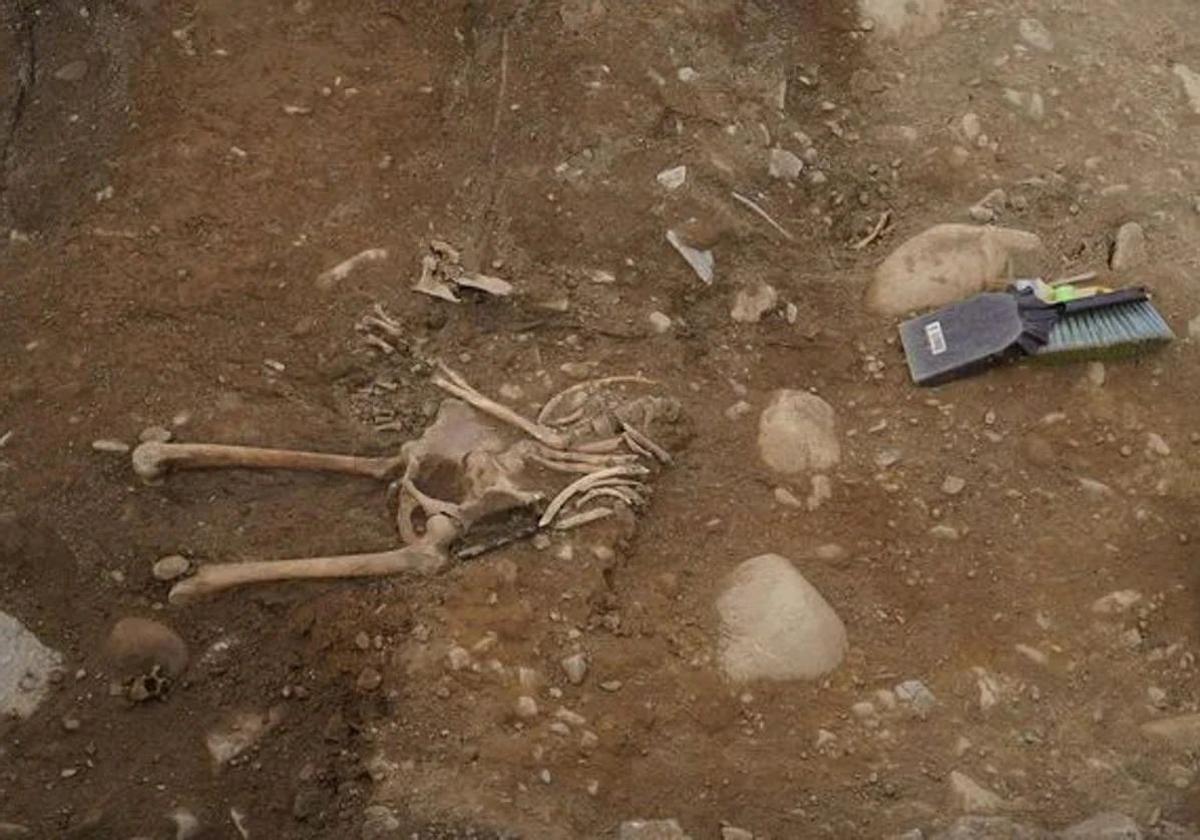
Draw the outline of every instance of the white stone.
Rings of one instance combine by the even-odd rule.
[[[1031,46],[1044,51],[1052,51],[1054,47],[1054,41],[1050,32],[1039,20],[1032,18],[1023,18],[1019,21],[1018,29],[1021,39]]]
[[[946,5],[945,0],[859,0],[858,4],[860,16],[873,20],[876,30],[883,36],[903,40],[915,40],[933,35],[940,30]]]
[[[775,392],[770,403],[760,416],[758,442],[760,455],[767,466],[780,473],[791,474],[810,471],[825,472],[840,463],[841,452],[836,430],[836,418],[833,408],[821,398],[805,391],[780,390]]]
[[[514,707],[515,714],[521,718],[528,719],[538,716],[539,710],[536,701],[533,697],[527,695],[523,695],[517,698]]]
[[[731,312],[731,316],[734,321],[740,323],[758,323],[762,317],[776,307],[779,299],[776,290],[771,286],[762,281],[749,288],[744,288],[738,291]]]
[[[1023,644],[1015,644],[1014,650],[1031,661],[1038,665],[1043,666],[1047,665],[1049,661],[1048,656],[1042,651],[1037,648]]]
[[[1171,453],[1171,448],[1163,437],[1156,433],[1150,432],[1147,436],[1147,450],[1160,457],[1168,457]]]
[[[1143,599],[1141,593],[1134,590],[1123,590],[1110,593],[1094,601],[1091,607],[1092,612],[1102,615],[1115,615],[1125,612]]]
[[[50,674],[62,665],[62,657],[58,652],[46,646],[16,618],[0,610],[0,719],[11,717],[24,718],[33,713],[47,694]]]
[[[653,331],[657,334],[664,334],[670,330],[672,326],[671,318],[664,313],[657,311],[652,311],[648,316],[648,320]]]
[[[793,508],[799,509],[804,507],[804,503],[788,489],[784,487],[776,487],[773,492],[776,502],[783,506]]]
[[[921,716],[925,716],[935,708],[937,704],[936,696],[919,680],[906,680],[895,687],[894,694],[899,702],[906,704]]]
[[[1147,262],[1147,247],[1145,233],[1141,225],[1135,222],[1130,222],[1121,226],[1116,235],[1115,242],[1110,262],[1111,268],[1115,271],[1129,271],[1140,267]]]
[[[588,669],[588,660],[585,654],[581,652],[566,657],[562,659],[560,664],[570,683],[574,685],[578,685],[582,684],[586,676]]]
[[[721,830],[721,840],[754,840],[754,836],[752,832],[741,828],[730,826],[724,826]]]
[[[1194,113],[1200,114],[1200,74],[1192,70],[1184,64],[1175,64],[1172,71],[1181,82],[1189,104]]]
[[[989,814],[996,813],[1005,809],[1006,803],[1001,797],[981,785],[965,774],[958,771],[951,771],[949,778],[952,798],[956,807],[967,813],[974,814]]]
[[[447,651],[447,664],[451,671],[460,671],[469,667],[472,662],[471,654],[464,647],[455,645]]]
[[[1144,734],[1151,737],[1157,738],[1181,751],[1200,749],[1200,714],[1193,713],[1176,717],[1153,721],[1142,725],[1141,729]]]
[[[958,224],[942,224],[929,229],[903,243],[879,266],[867,295],[868,306],[876,313],[893,316],[955,302],[1007,281],[1011,275],[1038,276],[1033,260],[1043,247],[1040,238],[1033,234],[1010,229]]]
[[[682,165],[663,170],[657,174],[656,179],[658,184],[669,191],[672,191],[684,185],[687,177],[687,167]]]
[[[806,509],[811,512],[818,510],[825,502],[832,499],[833,487],[831,479],[825,475],[818,474],[811,477],[811,491],[805,502]]]
[[[961,128],[963,136],[970,142],[975,142],[982,132],[982,125],[979,116],[973,112],[967,112],[961,119]]]
[[[733,573],[726,589],[716,604],[721,619],[720,660],[725,675],[736,683],[758,679],[784,680],[816,678],[833,670],[840,664],[847,648],[847,635],[842,621],[821,595],[786,558],[768,553],[744,562]]]
[[[952,475],[948,475],[944,480],[941,488],[943,493],[950,496],[956,496],[964,490],[966,485],[966,481],[960,477]]]
[[[205,744],[215,764],[223,765],[244,752],[259,741],[267,732],[282,720],[282,713],[273,709],[266,714],[251,712],[239,712],[227,716],[223,723],[205,735]]]
[[[770,150],[768,171],[771,178],[786,180],[796,180],[804,170],[804,161],[792,152],[788,150],[775,147]]]

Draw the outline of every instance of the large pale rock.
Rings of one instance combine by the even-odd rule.
[[[758,442],[760,454],[767,466],[780,473],[825,472],[840,462],[840,446],[836,431],[836,418],[833,408],[821,398],[805,391],[778,390],[760,416]]]
[[[34,711],[44,698],[48,689],[50,674],[61,666],[62,658],[58,652],[46,646],[15,617],[0,611],[0,719],[11,717],[26,717]]]
[[[718,600],[717,607],[721,619],[720,660],[725,675],[732,681],[813,679],[830,672],[840,664],[847,648],[847,634],[842,621],[821,595],[786,558],[769,553],[744,562],[734,571],[727,588]]]
[[[1063,830],[1059,835],[1062,840],[1142,840],[1143,834],[1135,821],[1126,815],[1115,812],[1103,812]]]
[[[879,266],[867,296],[868,306],[876,313],[893,316],[952,303],[1004,282],[1014,275],[1036,276],[1035,264],[1042,247],[1041,239],[1034,234],[1011,229],[955,224],[942,224],[929,229],[903,243]]]
[[[1148,254],[1145,232],[1141,225],[1135,222],[1130,222],[1121,226],[1116,235],[1110,262],[1111,267],[1115,272],[1129,271],[1140,267],[1147,262]]]
[[[905,40],[913,40],[929,36],[940,30],[946,5],[945,0],[859,0],[859,9],[862,16],[873,21],[878,32],[883,36]]]

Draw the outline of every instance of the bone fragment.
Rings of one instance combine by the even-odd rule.
[[[372,248],[363,251],[345,260],[319,275],[316,282],[319,289],[330,290],[340,281],[345,279],[360,265],[364,263],[385,260],[388,255],[386,250],[381,248]]]
[[[575,384],[567,388],[555,395],[543,406],[538,415],[537,422],[546,425],[564,425],[574,421],[566,419],[551,420],[550,418],[563,401],[581,392],[588,394],[608,385],[627,383],[655,385],[657,381],[635,375],[621,375],[591,380]]]
[[[560,519],[554,526],[556,530],[570,530],[611,516],[615,513],[612,508],[598,506],[582,512]]]
[[[551,523],[565,504],[573,497],[590,489],[607,479],[645,475],[649,472],[646,468],[635,465],[622,465],[612,467],[594,472],[575,481],[562,490],[549,504],[539,521],[539,525],[544,527]]]
[[[654,457],[662,463],[668,465],[672,463],[672,458],[665,448],[657,444],[646,435],[624,420],[619,420],[620,424],[626,435],[640,447],[652,453]]]

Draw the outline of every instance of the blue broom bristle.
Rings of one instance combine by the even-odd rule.
[[[1052,330],[1049,341],[1035,353],[1040,357],[1052,357],[1061,354],[1077,354],[1082,352],[1133,349],[1150,344],[1172,341],[1175,337],[1167,323],[1149,301],[1136,301],[1064,316]]]

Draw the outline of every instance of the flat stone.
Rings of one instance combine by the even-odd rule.
[[[70,82],[78,82],[85,78],[89,69],[88,61],[79,59],[63,65],[53,72],[54,78],[61,81]]]
[[[619,827],[618,840],[691,840],[690,836],[685,833],[676,819],[667,819],[665,820],[632,820],[623,822]]]
[[[670,330],[672,326],[671,318],[664,313],[657,311],[652,311],[648,316],[648,320],[653,331],[657,334],[664,334]]]
[[[734,305],[731,311],[731,316],[734,321],[740,323],[757,323],[768,313],[778,305],[778,294],[773,287],[765,283],[759,282],[752,287],[739,290],[735,297]]]
[[[1031,46],[1043,51],[1052,51],[1054,47],[1053,37],[1045,25],[1035,18],[1022,18],[1018,24],[1018,29],[1021,39]]]
[[[885,37],[905,41],[913,41],[933,35],[940,30],[946,5],[945,0],[858,0],[860,16],[873,22],[872,29]]]
[[[1163,740],[1179,750],[1193,750],[1200,749],[1200,712],[1186,715],[1152,721],[1142,725],[1141,730],[1144,735]]]
[[[956,807],[965,812],[972,814],[992,814],[1005,809],[1007,805],[1003,798],[979,784],[964,773],[957,771],[951,771],[949,781],[952,799]]]
[[[1063,840],[1142,840],[1143,834],[1135,821],[1126,815],[1115,812],[1104,812],[1065,829],[1058,835]]]
[[[841,453],[836,431],[836,420],[833,408],[820,397],[804,391],[782,390],[775,392],[769,404],[760,417],[758,443],[759,452],[765,464],[773,470],[787,474],[811,471],[822,472],[831,469],[840,462]]]
[[[778,555],[766,554],[744,562],[734,571],[725,590],[718,600],[717,609],[721,619],[719,657],[724,675],[735,682],[763,679],[775,680],[814,679],[832,671],[841,663],[848,644],[845,626],[834,610],[788,559]]]
[[[941,488],[943,493],[950,496],[955,496],[961,493],[965,489],[966,481],[958,476],[949,475],[944,480]]]
[[[282,721],[282,710],[277,706],[265,713],[249,712],[238,712],[227,716],[223,722],[205,735],[205,744],[211,757],[217,766],[223,765],[240,755],[255,744],[271,729]]]
[[[778,504],[786,507],[799,509],[804,507],[804,503],[793,493],[785,487],[776,487],[773,492],[774,498]]]
[[[918,714],[923,717],[929,714],[937,705],[936,697],[922,681],[913,679],[905,681],[897,685],[894,689],[894,694],[898,701],[908,706]]]
[[[656,177],[657,183],[668,191],[672,191],[684,185],[687,178],[687,167],[682,165],[660,171]]]
[[[62,666],[62,655],[45,645],[15,617],[0,611],[0,719],[11,717],[24,718],[33,713],[47,694],[51,673]]]
[[[517,698],[514,707],[514,711],[517,716],[524,719],[530,719],[536,717],[539,713],[539,709],[536,700],[531,696],[527,695],[523,695]]]
[[[130,446],[122,441],[110,439],[99,439],[93,441],[91,446],[94,451],[108,453],[123,454],[130,452]]]
[[[174,580],[186,574],[190,567],[189,561],[181,555],[168,555],[157,560],[152,567],[152,574],[155,579],[165,582]]]
[[[754,840],[753,833],[745,829],[732,826],[723,826],[721,830],[721,840]]]
[[[804,161],[791,151],[779,148],[771,148],[769,155],[769,163],[768,170],[770,177],[790,181],[799,177],[804,168]]]
[[[1147,434],[1147,450],[1155,455],[1162,457],[1168,457],[1171,453],[1171,449],[1169,445],[1161,435],[1152,432]]]
[[[881,264],[867,293],[867,304],[875,313],[893,316],[944,305],[969,297],[995,285],[1001,285],[1012,276],[1038,276],[1037,259],[1042,249],[1041,239],[1033,234],[1011,229],[958,224],[942,224],[929,229],[903,243]]]
[[[110,632],[103,650],[121,676],[130,677],[147,674],[157,666],[166,677],[178,677],[188,664],[188,651],[185,643],[173,630],[156,621],[135,617],[120,619]]]
[[[1121,226],[1117,232],[1110,262],[1111,268],[1115,271],[1129,271],[1143,266],[1148,260],[1145,232],[1141,225],[1135,222],[1130,222]]]
[[[1173,72],[1180,80],[1189,105],[1194,113],[1200,114],[1200,74],[1194,71],[1184,64],[1176,63],[1173,68]]]

